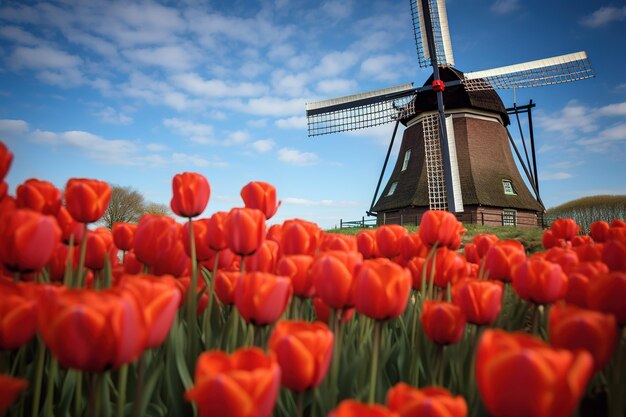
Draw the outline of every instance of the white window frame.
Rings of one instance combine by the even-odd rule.
[[[512,181],[507,179],[503,179],[502,182],[504,193],[506,195],[517,195],[517,194],[513,185]],[[510,187],[510,191],[509,189]]]
[[[405,151],[404,159],[401,171],[405,171],[408,167],[408,164],[410,159],[411,153],[411,149],[409,149]]]
[[[389,196],[393,195],[397,187],[398,183],[397,181],[392,183],[390,188],[387,194],[387,196]]]
[[[517,210],[513,209],[503,209],[502,214],[502,225],[505,226],[517,226]]]

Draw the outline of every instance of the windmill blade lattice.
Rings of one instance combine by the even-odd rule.
[[[513,65],[481,71],[465,73],[463,83],[467,91],[472,91],[492,89],[503,89],[532,87],[563,83],[594,77],[594,73],[585,51],[575,53]]]
[[[414,89],[412,83],[345,97],[306,104],[306,109],[308,129],[308,136],[315,136],[348,131],[375,126],[395,121],[398,116],[412,100],[419,89]]]
[[[451,43],[446,9],[445,4],[445,0],[410,0],[411,12],[419,66],[424,68],[432,66],[431,55],[428,45],[424,15],[422,12],[422,4],[429,8],[431,19],[433,40],[435,45],[438,66],[443,67],[454,66],[454,60]]]

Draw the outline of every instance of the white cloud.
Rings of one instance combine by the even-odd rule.
[[[358,207],[362,206],[362,203],[354,201],[338,201],[329,199],[317,200],[312,200],[301,198],[292,197],[288,197],[282,200],[285,205],[303,206],[310,207],[320,206],[325,207]]]
[[[178,46],[164,46],[148,48],[141,48],[124,50],[123,55],[128,59],[144,65],[161,67],[170,70],[186,70],[194,66],[195,57],[193,53],[193,49],[188,45],[183,48]]]
[[[238,131],[230,132],[225,140],[221,142],[222,145],[227,146],[242,144],[248,141],[250,137],[249,133],[245,131],[240,130]]]
[[[82,63],[81,59],[64,51],[45,46],[38,47],[17,47],[13,52],[9,58],[11,65],[18,69],[24,68],[33,69],[45,69],[49,68],[58,69],[63,69],[74,68],[78,66]]]
[[[153,152],[159,152],[164,151],[168,149],[167,146],[164,145],[159,143],[150,143],[146,145],[146,149]]]
[[[0,37],[11,40],[23,45],[36,45],[41,42],[36,37],[17,26],[11,26],[7,25],[7,26],[0,27]]]
[[[307,129],[307,122],[306,117],[295,116],[288,118],[284,119],[280,119],[275,122],[276,126],[282,129]]]
[[[236,101],[224,102],[223,104],[231,107],[237,110],[250,114],[262,116],[272,116],[283,117],[287,116],[300,115],[304,112],[306,100],[302,98],[285,99],[277,97],[267,96],[249,99],[247,102]]]
[[[29,129],[28,123],[22,120],[10,119],[0,119],[0,134],[7,135],[15,135],[27,132]]]
[[[278,159],[289,164],[299,166],[307,166],[315,164],[318,160],[318,156],[314,153],[308,152],[301,152],[301,151],[289,148],[281,148],[278,152]]]
[[[312,69],[312,73],[317,75],[319,77],[324,77],[326,78],[335,77],[346,71],[356,63],[358,59],[358,55],[355,53],[350,51],[342,52],[334,51],[322,57],[318,65]]]
[[[319,81],[316,86],[316,89],[320,94],[332,96],[337,96],[346,94],[355,93],[357,86],[357,81],[350,79],[335,78],[333,79],[328,79]]]
[[[620,7],[608,6],[604,6],[599,9],[595,11],[590,15],[583,18],[580,23],[584,26],[592,28],[596,28],[608,25],[610,23],[616,21],[621,21],[626,19],[626,6]]]
[[[576,101],[570,101],[563,109],[553,114],[548,114],[538,113],[537,118],[539,126],[548,131],[553,132],[558,132],[571,134],[577,132],[590,132],[597,129],[592,109]]]
[[[564,180],[572,178],[573,176],[572,174],[565,172],[555,172],[551,173],[539,174],[540,180],[548,181],[555,180]]]
[[[213,126],[207,124],[197,123],[187,120],[176,118],[163,119],[163,125],[169,128],[173,132],[181,136],[186,136],[193,142],[203,144],[208,144],[215,143],[215,139],[213,137]]]
[[[127,125],[132,123],[133,121],[132,117],[128,116],[125,114],[116,110],[109,106],[108,106],[94,113],[98,117],[100,121],[107,124],[120,125]]]
[[[517,10],[520,8],[519,0],[496,0],[490,7],[491,11],[497,14],[507,14]]]
[[[209,97],[246,97],[257,96],[263,94],[267,91],[267,87],[260,83],[250,83],[246,82],[240,83],[223,81],[218,79],[206,80],[196,73],[186,73],[171,77],[174,83],[190,93],[198,96]]]
[[[294,74],[287,73],[283,70],[277,70],[272,75],[272,83],[274,90],[286,95],[293,97],[298,96],[308,95],[307,90],[307,86],[310,82],[310,75],[306,73]]]
[[[363,75],[365,77],[383,81],[388,81],[396,79],[398,75],[395,71],[396,68],[402,67],[402,66],[406,60],[406,56],[401,54],[384,54],[370,57],[363,61],[360,68]]]
[[[623,103],[618,103],[607,105],[599,109],[598,113],[603,116],[626,116],[626,102],[621,102]]]
[[[272,140],[268,139],[263,139],[265,140],[258,140],[252,143],[252,146],[255,151],[259,153],[264,153],[269,151],[274,148],[275,144],[276,143]]]
[[[209,161],[196,155],[192,155],[183,153],[173,153],[171,156],[172,161],[177,164],[188,165],[190,164],[194,166],[201,167],[226,167],[227,163],[220,161]]]
[[[326,17],[331,19],[338,20],[344,19],[350,16],[352,12],[352,1],[340,0],[327,0],[322,4],[321,9]]]

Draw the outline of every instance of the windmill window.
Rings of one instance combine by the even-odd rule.
[[[398,182],[393,182],[387,194],[387,196],[389,196],[393,195],[395,191],[398,184]]]
[[[502,216],[502,224],[505,226],[516,226],[516,210],[508,209],[503,209]]]
[[[411,149],[409,149],[405,152],[404,159],[401,171],[405,171],[407,169],[411,154]]]
[[[503,187],[504,191],[504,194],[509,195],[515,195],[518,193],[516,193],[512,183],[510,180],[502,180]]]

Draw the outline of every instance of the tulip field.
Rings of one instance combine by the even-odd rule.
[[[586,233],[571,219],[557,219],[542,235],[543,250],[531,254],[520,241],[482,233],[462,245],[465,229],[450,212],[427,211],[415,233],[397,225],[386,225],[350,236],[324,232],[314,223],[298,218],[266,226],[280,206],[274,186],[254,180],[241,188],[242,206],[202,217],[210,197],[210,183],[201,173],[183,172],[172,179],[171,211],[178,217],[146,214],[135,224],[115,223],[111,230],[95,226],[105,212],[112,192],[107,183],[94,179],[72,178],[62,191],[43,179],[28,179],[11,194],[4,179],[14,161],[11,151],[0,141],[0,415],[46,417],[87,416],[91,417],[188,416],[215,417],[454,417],[477,416],[510,417],[626,416],[626,221],[594,222]]]

